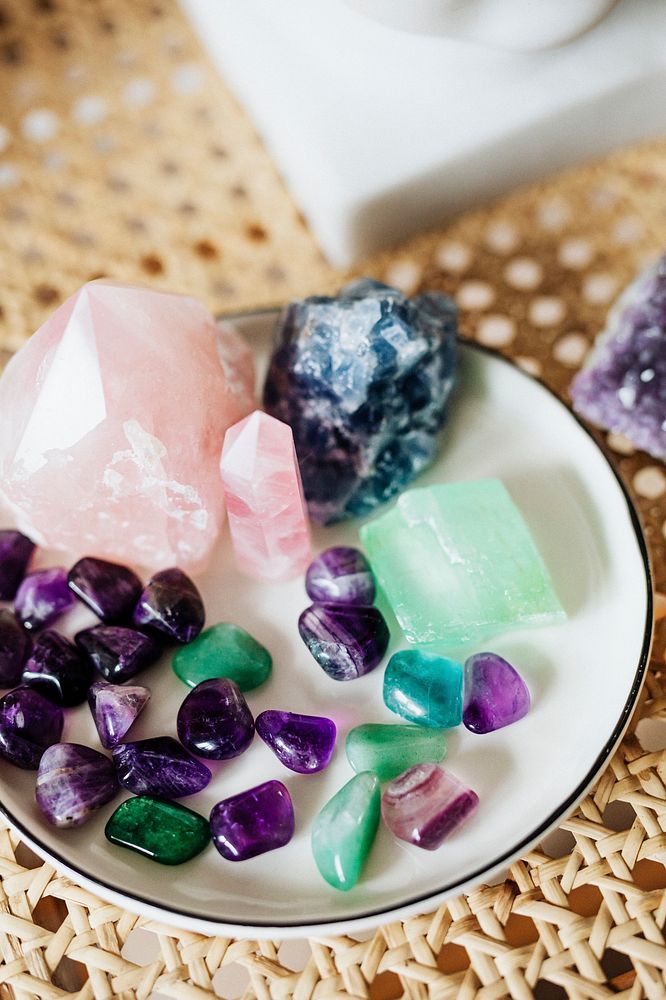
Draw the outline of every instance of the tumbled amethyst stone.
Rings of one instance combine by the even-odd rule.
[[[25,628],[32,631],[50,625],[62,615],[71,609],[77,600],[68,584],[67,569],[56,567],[36,571],[27,575],[19,586],[14,602],[15,612]]]
[[[175,799],[197,793],[207,786],[212,776],[208,767],[196,759],[173,738],[165,736],[121,744],[113,748],[112,754],[119,782],[122,786],[135,794],[148,794],[164,799]]]
[[[298,625],[300,635],[314,658],[330,677],[339,681],[348,681],[368,673],[378,665],[387,649],[390,637],[388,627],[380,611],[371,607],[317,603],[312,605],[301,614]]]
[[[270,780],[255,787],[221,801],[214,806],[210,816],[211,832],[214,845],[222,856],[229,861],[243,861],[286,845],[294,834],[295,821],[293,805],[287,788],[280,781]]]
[[[266,710],[256,717],[255,724],[257,733],[286,767],[295,772],[306,774],[321,771],[329,764],[334,750],[336,738],[336,725],[330,718],[273,710]]]
[[[246,750],[254,736],[254,720],[241,691],[234,681],[226,678],[214,678],[201,683],[191,690],[180,707],[177,718],[178,737],[185,747],[196,755],[211,759],[228,759],[238,756]]]
[[[156,661],[162,653],[161,647],[155,639],[134,629],[118,626],[101,625],[78,632],[74,640],[97,671],[108,681],[121,683],[130,679],[143,669]]]
[[[6,609],[0,609],[0,687],[11,687],[19,683],[23,667],[28,655],[31,644],[29,636],[18,621],[13,613]]]
[[[150,692],[147,688],[140,686],[110,684],[102,679],[92,684],[88,693],[88,702],[101,743],[107,750],[121,742],[150,699]]]
[[[525,682],[513,666],[499,655],[489,652],[482,652],[469,657],[464,663],[464,684],[463,723],[468,730],[480,734],[488,733],[512,724],[525,716],[530,709],[530,694]]]
[[[85,701],[93,678],[93,670],[91,665],[68,639],[56,632],[48,630],[40,634],[36,639],[22,673],[22,684],[38,689],[55,703],[68,707],[75,706]]]
[[[68,577],[69,586],[79,599],[89,606],[93,612],[107,624],[112,624],[129,620],[142,588],[141,581],[134,572],[125,566],[94,557],[84,557],[76,563],[69,572]]]
[[[36,787],[36,803],[51,824],[61,828],[77,827],[86,822],[95,811],[110,801],[118,793],[118,785],[112,761],[102,753],[86,746],[72,743],[58,743],[45,750],[39,765]]]
[[[178,568],[171,568],[159,572],[153,576],[141,594],[135,609],[133,619],[136,626],[169,640],[183,644],[192,641],[202,630],[205,619],[204,605],[200,593],[190,578]]]
[[[25,574],[35,546],[31,540],[20,532],[12,529],[0,530],[0,600],[12,600]]]
[[[0,754],[16,766],[35,771],[46,748],[58,742],[61,738],[64,720],[63,710],[38,691],[22,685],[5,694],[0,700]]]
[[[305,586],[308,595],[313,601],[367,606],[372,605],[375,598],[375,580],[369,564],[364,554],[356,548],[344,546],[328,548],[312,561],[306,573]]]

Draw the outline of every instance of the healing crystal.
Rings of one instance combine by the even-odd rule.
[[[348,681],[368,673],[380,662],[388,646],[390,637],[387,624],[377,608],[335,604],[313,604],[302,613],[298,623],[299,633],[314,658],[330,677],[339,681]]]
[[[191,579],[181,570],[174,567],[159,572],[154,575],[142,592],[134,611],[133,620],[136,627],[144,629],[160,638],[180,643],[189,643],[202,631],[205,619],[204,606],[199,592]]]
[[[435,764],[423,763],[410,768],[390,783],[384,792],[381,803],[382,817],[387,826],[396,837],[427,850],[434,850],[464,822],[468,819],[478,806],[478,796],[451,774]]]
[[[463,691],[463,667],[458,662],[437,654],[420,649],[398,651],[390,659],[384,675],[383,695],[386,706],[392,711],[406,719],[419,725],[435,728],[451,728],[460,724],[462,717]]]
[[[34,543],[19,531],[8,529],[0,530],[0,600],[12,600],[25,573],[35,548]]]
[[[341,546],[327,549],[314,559],[307,570],[305,584],[308,596],[315,602],[336,603],[368,606],[373,604],[375,597],[375,581],[367,559],[361,551],[351,547]]]
[[[6,609],[0,609],[0,687],[11,687],[19,683],[23,667],[28,655],[31,645],[30,638],[12,612]]]
[[[361,534],[372,568],[409,642],[440,642],[451,648],[470,640],[478,640],[509,628],[547,624],[564,620],[565,614],[553,590],[548,572],[521,514],[503,484],[497,479],[441,484],[405,492],[389,512],[362,527]]]
[[[514,723],[526,715],[530,707],[530,696],[527,686],[515,668],[499,655],[489,652],[482,652],[469,657],[464,664],[464,691],[463,722],[467,729],[479,734],[491,732]]]
[[[666,459],[666,253],[657,262],[641,274],[625,291],[609,314],[605,330],[599,336],[583,370],[576,376],[571,386],[571,395],[575,410],[596,425],[626,436],[635,446],[648,452],[659,459]]]
[[[45,750],[39,765],[36,786],[36,803],[51,824],[62,828],[77,827],[86,822],[93,812],[110,801],[118,792],[118,784],[111,760],[102,753],[83,745],[72,743],[58,743]]]
[[[249,576],[264,581],[288,580],[304,572],[311,556],[309,529],[298,464],[294,448],[292,429],[284,423],[258,410],[226,431],[220,468],[231,536],[236,562],[240,570]]]
[[[346,752],[349,763],[355,772],[371,771],[382,781],[390,780],[410,767],[423,762],[440,762],[446,755],[447,748],[445,736],[441,730],[412,725],[368,723],[350,729],[346,739]]]
[[[141,593],[142,587],[141,581],[134,572],[125,566],[92,557],[86,557],[79,560],[70,570],[68,578],[71,589],[92,611],[106,623],[114,623],[128,620]]]
[[[210,820],[213,843],[221,855],[229,861],[243,861],[286,845],[293,837],[295,821],[293,805],[287,788],[278,780],[269,780],[257,786],[218,802],[211,811]]]
[[[199,854],[210,842],[210,827],[207,819],[190,809],[176,802],[164,801],[144,794],[122,802],[106,824],[105,835],[110,842],[133,850],[161,864],[176,865],[187,861]]]
[[[408,299],[395,289],[368,279],[349,284],[336,298],[318,296],[291,303],[280,318],[264,392],[265,410],[291,425],[310,514],[318,522],[326,523],[347,517],[365,515],[405,487],[433,459],[456,369],[456,307],[449,297],[433,291]]]
[[[254,720],[241,691],[233,681],[225,678],[203,681],[189,693],[180,707],[177,718],[177,730],[179,739],[188,750],[201,757],[220,760],[236,757],[245,751],[252,741],[254,734]]]
[[[64,720],[64,714],[61,708],[37,691],[29,687],[21,686],[5,694],[0,700],[0,755],[19,767],[30,770],[37,770],[41,758],[46,748],[57,743],[61,738]]]
[[[165,799],[179,798],[199,792],[209,784],[212,776],[208,767],[196,759],[172,737],[164,736],[116,745],[112,750],[113,758],[120,785],[136,794],[149,794]]]
[[[62,568],[51,568],[36,571],[26,576],[18,588],[14,603],[16,614],[26,629],[32,630],[49,625],[66,612],[75,604],[75,597],[68,585],[67,571]]]
[[[93,678],[93,670],[90,663],[68,639],[53,630],[47,630],[37,636],[22,673],[23,684],[36,688],[56,703],[68,707],[76,706],[85,701]]]
[[[108,681],[121,683],[130,679],[143,669],[156,661],[162,653],[161,647],[155,639],[136,630],[124,627],[102,625],[80,631],[75,637],[76,644],[81,649],[97,671]]]
[[[255,723],[257,733],[286,767],[293,771],[304,774],[317,772],[326,768],[332,757],[336,739],[336,727],[334,722],[326,717],[306,715],[283,711],[267,710],[257,716]]]
[[[218,325],[202,304],[187,296],[96,280],[85,285],[57,309],[9,362],[0,381],[0,502],[10,506],[20,527],[47,548],[79,553],[82,546],[100,556],[153,569],[176,563],[191,573],[203,570],[219,533],[224,511],[217,469],[225,431],[254,407],[254,366],[252,354],[229,325]]]
[[[230,623],[219,623],[205,630],[193,641],[175,652],[172,663],[173,669],[177,676],[189,686],[194,687],[203,681],[213,678],[225,677],[234,681],[242,691],[252,690],[266,681],[272,671],[272,659],[268,650],[242,628]]]
[[[323,878],[336,889],[347,891],[357,883],[364,863],[371,849],[378,827],[380,815],[380,787],[378,778],[370,772],[362,772],[354,777],[336,793],[316,816],[312,826],[311,842],[314,859]]]
[[[141,686],[117,685],[101,680],[93,683],[88,692],[88,702],[102,745],[106,748],[112,748],[122,740],[136,719],[146,706],[150,698],[150,690]]]

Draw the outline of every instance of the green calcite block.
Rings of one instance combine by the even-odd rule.
[[[105,832],[107,839],[113,843],[133,850],[162,864],[177,865],[189,860],[201,852],[210,841],[210,828],[208,820],[186,807],[174,802],[160,800],[147,795],[140,795],[124,801],[115,811],[106,825]]]
[[[219,623],[205,630],[192,642],[179,649],[174,656],[172,664],[175,674],[191,688],[206,680],[216,678],[232,679],[242,691],[249,691],[263,683],[272,671],[272,659],[270,653],[244,629],[231,623]]]
[[[371,771],[382,781],[388,781],[418,763],[439,763],[444,759],[447,749],[445,735],[441,730],[424,728],[419,726],[394,724],[364,724],[351,729],[346,738],[346,752],[349,763],[355,772]]]
[[[404,718],[419,725],[441,729],[455,727],[461,723],[463,702],[463,665],[446,657],[421,649],[397,651],[390,659],[385,672],[383,690],[384,702],[389,709]]]
[[[408,640],[420,643],[440,642],[452,648],[464,642],[480,640],[513,627],[542,625],[563,620],[566,616],[556,595],[547,570],[522,515],[501,481],[487,478],[477,481],[435,485],[405,492],[389,512],[361,527],[361,537],[374,573]]]
[[[311,838],[314,859],[323,878],[334,888],[344,891],[351,889],[358,881],[362,868],[374,841],[380,819],[380,786],[377,776],[369,772],[362,772],[350,780],[323,808],[314,820]]]

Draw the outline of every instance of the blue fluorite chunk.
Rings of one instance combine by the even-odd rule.
[[[449,297],[432,291],[408,299],[400,291],[364,278],[344,288],[336,297],[312,297],[291,303],[280,317],[264,392],[265,410],[292,427],[310,517],[322,524],[366,514],[404,488],[433,459],[437,445],[436,436],[443,423],[456,369],[456,307]]]

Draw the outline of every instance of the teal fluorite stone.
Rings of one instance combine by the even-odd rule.
[[[252,690],[266,681],[272,670],[272,659],[269,651],[241,627],[227,622],[217,624],[205,630],[193,641],[179,649],[174,656],[172,664],[174,672],[188,686],[195,687],[203,681],[215,678],[227,678],[233,680],[243,692]]]
[[[463,668],[461,664],[446,657],[422,649],[411,649],[397,652],[390,659],[385,672],[383,692],[384,702],[389,709],[407,720],[422,726],[444,729],[458,726],[462,719],[463,695]]]
[[[438,763],[444,759],[447,749],[445,735],[441,730],[424,728],[420,726],[393,724],[365,724],[353,728],[348,734],[346,740],[346,752],[349,763],[355,772],[371,771],[382,781],[390,780],[414,765],[425,762]]]
[[[380,786],[377,776],[369,772],[363,772],[355,776],[334,795],[315,818],[312,829],[311,841],[314,859],[323,878],[334,888],[344,891],[351,889],[359,879],[363,865],[372,847],[379,823],[381,803]]]

